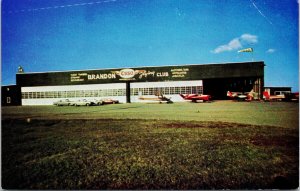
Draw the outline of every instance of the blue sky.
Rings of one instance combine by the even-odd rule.
[[[265,86],[290,86],[294,92],[299,90],[298,0],[161,0],[3,0],[2,5],[2,85],[15,84],[15,74],[19,65],[23,66],[25,72],[37,72],[132,67],[193,64],[202,64],[232,62],[241,62],[254,60],[265,61]],[[254,53],[236,53],[239,49],[253,47]]]

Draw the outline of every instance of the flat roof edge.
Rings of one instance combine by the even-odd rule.
[[[247,62],[233,62],[215,63],[197,64],[193,64],[175,65],[171,65],[153,66],[147,66],[129,67],[111,68],[92,69],[72,70],[56,71],[38,72],[32,72],[16,73],[17,75],[30,74],[47,73],[52,73],[69,72],[87,71],[105,70],[125,69],[146,68],[153,68],[164,67],[181,66],[189,66],[206,65],[218,65],[235,64],[252,63],[261,63],[261,62],[266,66],[264,63],[264,61],[249,61]]]

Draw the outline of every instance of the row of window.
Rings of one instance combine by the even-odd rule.
[[[32,92],[22,92],[22,99],[30,99],[51,98],[65,98],[88,97],[98,97],[121,96],[125,96],[126,94],[126,89],[102,89],[98,90],[85,90],[63,91],[54,91]],[[144,88],[131,88],[130,90],[130,94],[133,95],[157,95],[158,92],[169,95],[172,94],[202,94],[203,92],[203,87],[201,86],[187,86],[185,87],[166,87]]]
[[[168,95],[175,94],[202,94],[203,92],[203,87],[201,86],[186,86],[184,87],[166,87],[148,88],[131,88],[130,90],[130,94],[133,95],[157,95],[158,92]]]

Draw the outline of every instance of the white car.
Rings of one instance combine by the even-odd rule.
[[[53,105],[62,106],[68,106],[73,105],[73,102],[68,99],[63,99],[58,101],[57,101],[53,103]]]
[[[75,106],[89,106],[93,105],[93,102],[85,99],[80,100],[76,101],[72,104]]]

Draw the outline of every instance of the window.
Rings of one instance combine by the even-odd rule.
[[[203,87],[201,86],[196,86],[196,93],[201,94],[203,94]]]
[[[149,95],[154,95],[154,88],[149,88]]]
[[[98,90],[98,96],[101,97],[104,95],[103,90]]]
[[[40,92],[40,98],[45,98],[45,92]]]
[[[292,92],[289,91],[275,91],[274,94],[277,95],[282,95],[287,94]]]
[[[125,89],[119,89],[116,91],[118,91],[117,95],[120,96],[124,96],[125,94]],[[131,91],[133,91],[132,88]],[[131,92],[131,94],[132,94],[132,93]]]
[[[53,98],[54,97],[54,93],[52,92],[45,92],[45,98]]]
[[[76,91],[76,97],[84,97],[84,91],[83,90],[80,90]]]
[[[67,97],[70,98],[71,97],[75,97],[75,91],[68,91],[67,93]]]
[[[149,88],[144,88],[144,92],[143,95],[149,95]]]
[[[170,94],[170,87],[165,87],[165,91],[164,89],[165,94]]]
[[[197,87],[195,86],[194,85],[191,89],[191,93],[193,94],[197,94]]]
[[[139,95],[138,93],[138,91],[139,93],[138,88],[132,88],[131,91],[131,95]],[[124,96],[125,94],[125,88],[124,90]]]
[[[192,94],[193,93],[192,88],[193,87],[188,87],[187,86],[186,91],[188,94]]]
[[[144,95],[143,92],[143,88],[138,88],[138,93],[139,91],[138,95]]]
[[[115,89],[113,91],[113,96],[118,96],[118,91],[119,90]]]
[[[175,87],[170,87],[170,94],[175,94]]]
[[[113,94],[113,90],[111,89],[107,89],[106,92],[106,96],[112,96]]]
[[[40,92],[36,92],[36,98],[40,98]]]
[[[121,96],[125,96],[126,94],[126,89],[122,88],[123,89],[109,89],[87,90],[80,90],[60,91],[56,91],[34,92],[22,92],[22,99],[30,99],[53,98],[69,98],[92,97],[100,97]],[[176,87],[155,87],[135,88],[131,88],[130,90],[130,94],[135,96],[139,95],[158,95],[158,92],[162,94],[170,95],[175,94],[188,94],[195,93],[202,94],[203,92],[203,87],[201,86],[178,86]],[[279,92],[282,93],[282,91]]]

